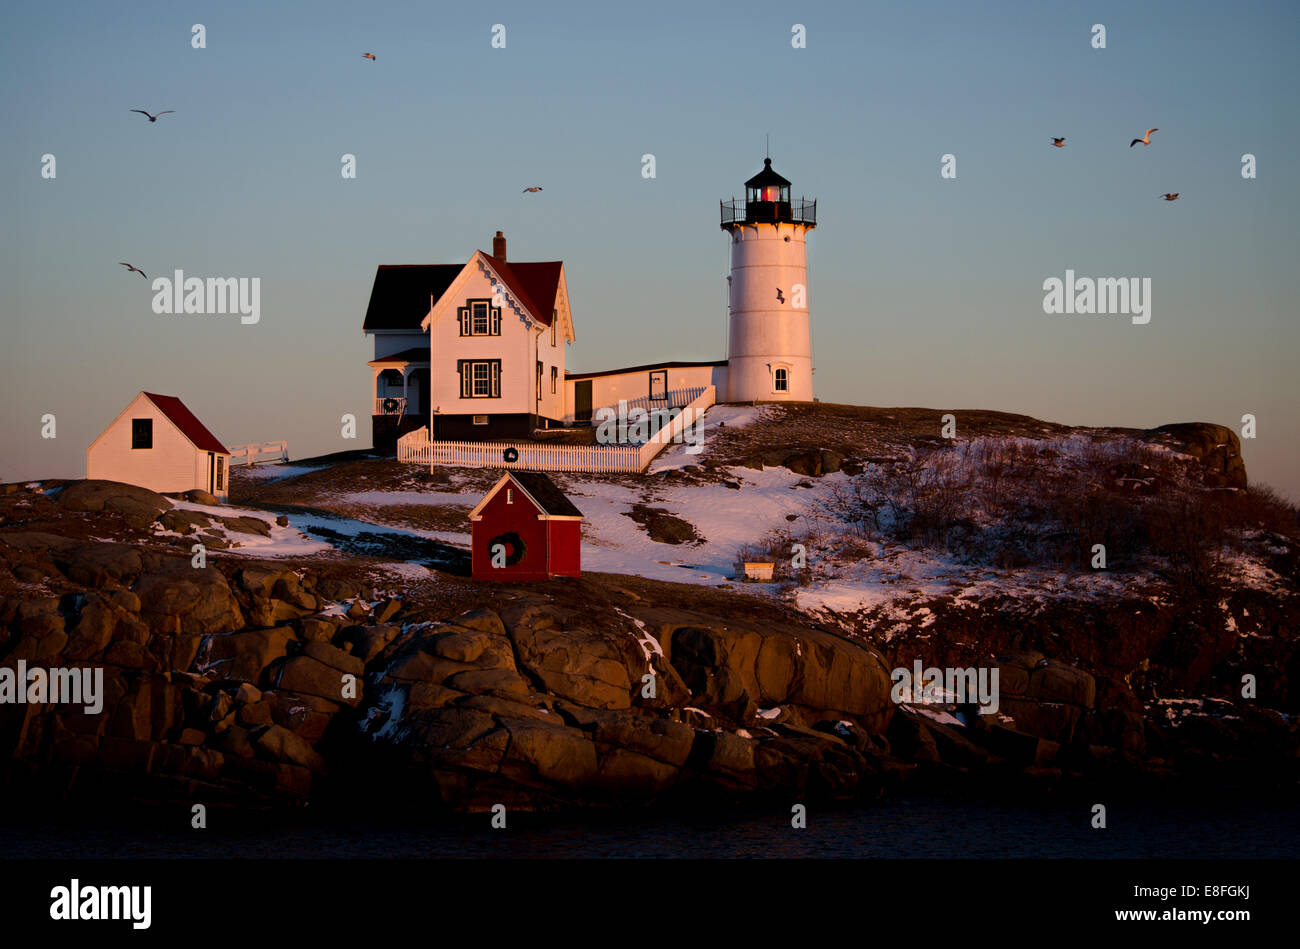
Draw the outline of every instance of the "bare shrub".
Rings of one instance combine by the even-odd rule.
[[[1300,507],[1282,497],[1271,487],[1265,484],[1257,484],[1244,491],[1233,492],[1228,504],[1232,522],[1241,528],[1270,532],[1294,542],[1300,542]]]
[[[1210,585],[1219,575],[1227,524],[1227,513],[1221,499],[1208,492],[1179,489],[1147,502],[1142,508],[1140,525],[1147,548],[1153,553],[1166,559],[1168,564],[1167,576],[1180,588],[1202,589]]]
[[[1169,576],[1177,585],[1214,583],[1225,547],[1238,542],[1245,530],[1265,530],[1300,540],[1300,511],[1267,488],[1236,492],[1207,488],[1201,466],[1133,438],[1075,435],[1058,441],[1004,436],[913,448],[900,460],[870,465],[827,502],[824,509],[861,541],[891,539],[908,545],[940,548],[967,561],[1009,567],[1037,564],[1087,570],[1096,544],[1105,545],[1108,569],[1135,565],[1144,555],[1164,558]]]

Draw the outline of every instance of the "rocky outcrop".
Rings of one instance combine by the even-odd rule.
[[[891,789],[1099,780],[1112,776],[1227,773],[1283,783],[1296,777],[1297,726],[1285,716],[1243,701],[1164,705],[1148,697],[1181,688],[1229,690],[1245,667],[1268,669],[1269,700],[1288,709],[1295,693],[1289,689],[1291,606],[1238,594],[1163,616],[1150,602],[1094,604],[1038,618],[968,609],[943,618],[943,638],[926,625],[877,643],[877,624],[843,634],[810,625],[789,611],[669,605],[682,591],[666,585],[646,597],[602,577],[523,588],[494,586],[484,605],[441,614],[376,593],[357,577],[272,562],[214,558],[205,568],[155,547],[93,542],[20,528],[0,531],[0,563],[18,583],[21,569],[42,577],[40,592],[0,598],[0,668],[34,664],[103,670],[102,711],[64,704],[0,704],[0,746],[13,751],[3,767],[4,780],[45,791],[98,794],[110,788],[138,799],[260,803],[340,798],[439,801],[449,808],[611,806],[744,793],[794,798],[870,798]],[[890,669],[921,655],[938,666],[992,663],[999,671],[1000,713],[894,704]],[[1224,608],[1234,610],[1234,624],[1273,624],[1246,641],[1222,632]]]
[[[1247,488],[1248,483],[1246,470],[1237,433],[1226,427],[1210,423],[1177,423],[1161,426],[1146,433],[1148,440],[1158,442],[1197,459],[1203,467],[1208,485],[1219,487]]]
[[[784,467],[797,474],[816,477],[840,471],[845,462],[844,456],[838,452],[827,449],[808,448],[796,451],[785,449],[774,449],[750,456],[742,462],[742,466],[760,471],[765,467]]]
[[[84,480],[72,483],[63,489],[58,497],[58,503],[68,510],[86,512],[104,511],[120,514],[131,527],[146,528],[163,512],[173,505],[168,499],[155,492],[132,485],[109,481],[95,480]]]
[[[878,656],[826,632],[751,624],[742,627],[699,613],[635,606],[628,615],[636,629],[592,629],[573,612],[532,601],[495,613],[481,610],[409,633],[379,656],[382,671],[370,694],[376,698],[362,730],[454,806],[473,809],[504,799],[533,806],[559,802],[610,803],[650,800],[687,789],[748,790],[848,795],[878,791],[879,770],[868,760],[870,751],[831,728],[819,730],[795,723],[840,723],[864,736],[882,727],[890,713],[888,676]],[[760,703],[787,706],[790,722],[769,728],[757,714]]]
[[[707,614],[640,605],[612,626],[533,594],[501,610],[473,609],[446,620],[412,619],[399,599],[372,599],[369,589],[273,563],[226,561],[195,568],[190,560],[117,544],[89,544],[48,534],[0,532],[0,559],[33,565],[68,584],[97,584],[82,593],[0,600],[0,666],[79,664],[105,672],[102,712],[56,705],[0,706],[0,733],[17,750],[9,777],[97,788],[116,783],[139,797],[164,799],[201,793],[216,799],[278,801],[322,793],[318,782],[365,780],[380,789],[423,787],[451,807],[474,809],[504,800],[521,807],[644,802],[675,794],[742,791],[844,795],[878,792],[881,772],[861,738],[883,728],[889,714],[887,675],[878,655],[825,631],[724,621]],[[767,720],[768,706],[780,707],[781,723]]]

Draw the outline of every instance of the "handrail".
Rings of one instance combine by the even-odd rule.
[[[816,200],[803,198],[784,202],[761,201],[751,202],[734,198],[720,201],[721,215],[721,224],[724,228],[735,224],[752,223],[795,223],[816,226]]]
[[[243,465],[250,466],[257,461],[272,460],[257,457],[264,454],[273,453],[279,456],[276,460],[288,462],[289,458],[287,447],[287,440],[279,440],[233,446],[230,449],[230,464],[233,468],[237,463],[237,459],[243,459]]]

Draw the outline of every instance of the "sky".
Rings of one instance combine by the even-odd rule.
[[[774,167],[819,206],[808,252],[816,395],[824,401],[937,409],[998,409],[1067,424],[1145,428],[1178,421],[1211,421],[1241,431],[1243,414],[1255,416],[1257,438],[1242,440],[1249,475],[1300,501],[1300,388],[1295,371],[1300,325],[1293,289],[1300,224],[1296,110],[1300,5],[1293,3],[769,3],[257,3],[5,4],[0,19],[0,480],[85,476],[85,448],[141,389],[179,396],[227,445],[286,438],[293,458],[358,447],[368,438],[373,347],[360,330],[378,264],[462,262],[504,230],[511,260],[564,260],[578,340],[567,356],[571,371],[725,357],[728,251],[717,208],[761,168],[767,136]],[[237,316],[155,315],[150,285],[117,261],[160,275],[260,277],[261,321],[247,326]],[[1123,315],[1044,314],[1044,280],[1076,276],[1151,278],[1151,322],[1139,326]],[[342,414],[355,413],[362,442],[341,439]],[[356,155],[356,179],[341,177],[342,155]],[[1257,178],[1242,178],[1242,155],[1255,155]],[[942,155],[955,156],[956,178],[941,178]],[[206,49],[191,46],[193,24],[206,27]],[[792,47],[793,24],[806,27],[806,48]],[[1105,25],[1106,48],[1093,48],[1093,24]],[[655,155],[655,178],[642,177],[642,155]],[[151,123],[133,109],[176,110]],[[505,25],[505,48],[492,48],[493,25]],[[55,438],[42,438],[44,415],[56,416]],[[55,155],[55,178],[42,177],[43,155]],[[1153,126],[1152,146],[1127,146]]]

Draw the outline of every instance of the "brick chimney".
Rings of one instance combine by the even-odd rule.
[[[493,256],[505,262],[507,250],[506,240],[502,231],[498,230],[493,239]]]

